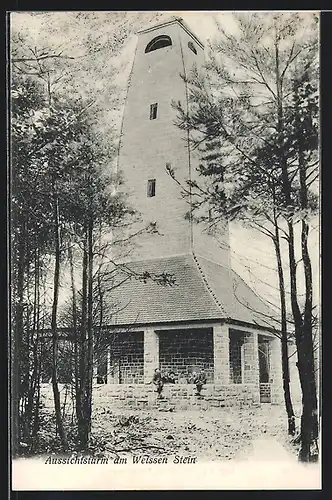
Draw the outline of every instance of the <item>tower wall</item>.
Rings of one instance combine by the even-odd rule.
[[[177,112],[172,106],[172,102],[180,101],[185,109],[187,105],[187,92],[186,85],[180,75],[189,74],[194,62],[199,66],[204,62],[204,50],[178,21],[158,27],[141,32],[138,37],[138,41],[128,89],[123,120],[119,161],[119,171],[123,173],[125,189],[129,197],[128,201],[141,215],[141,222],[129,230],[133,233],[151,222],[156,223],[156,228],[159,234],[141,234],[136,240],[135,249],[131,256],[132,260],[163,257],[188,253],[193,250],[216,261],[228,263],[228,240],[227,231],[223,236],[224,250],[206,233],[202,232],[203,226],[192,225],[184,215],[190,211],[189,199],[185,200],[181,192],[181,187],[167,174],[166,165],[170,165],[178,181],[184,186],[195,170],[199,161],[197,155],[189,151],[188,137],[186,131],[181,131],[175,124]],[[171,37],[172,45],[145,53],[148,43],[161,34]],[[156,179],[155,196],[147,197],[147,183],[151,179]],[[150,119],[150,106],[157,103],[157,119]],[[198,54],[195,54],[188,46],[188,42],[192,42]]]

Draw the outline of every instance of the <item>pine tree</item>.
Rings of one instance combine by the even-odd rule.
[[[284,279],[286,267],[281,251],[281,240],[285,239],[288,247],[289,277],[291,292],[290,304],[297,348],[298,364],[303,398],[300,460],[305,461],[315,459],[314,445],[318,435],[316,390],[314,376],[313,349],[313,312],[311,262],[307,242],[311,215],[316,211],[317,201],[312,189],[317,176],[317,104],[316,100],[318,43],[316,18],[314,14],[279,13],[263,14],[235,14],[236,28],[232,33],[218,25],[218,38],[211,43],[209,57],[204,73],[195,69],[186,79],[189,90],[189,109],[184,109],[179,102],[174,104],[178,112],[178,124],[180,128],[190,130],[192,148],[200,154],[202,162],[195,178],[189,180],[187,190],[193,200],[193,209],[198,221],[206,220],[214,213],[213,224],[218,224],[225,218],[240,220],[254,227],[273,241],[276,254],[280,293],[282,353],[285,401],[290,433],[294,434],[294,418],[289,389],[287,308]],[[299,269],[295,254],[296,236],[295,227],[299,220],[302,226],[301,244],[306,300],[302,311],[299,301]]]

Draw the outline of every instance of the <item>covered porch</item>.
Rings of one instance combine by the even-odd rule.
[[[282,393],[280,346],[280,340],[267,331],[259,331],[252,328],[223,323],[165,325],[151,326],[133,329],[129,332],[119,332],[112,344],[107,347],[105,354],[96,367],[95,372],[95,383],[125,388],[130,386],[131,390],[138,386],[146,386],[151,383],[155,368],[159,367],[163,373],[173,371],[176,377],[176,388],[165,387],[166,393],[179,390],[181,385],[184,391],[190,382],[192,373],[203,368],[207,378],[207,383],[201,394],[211,396],[222,390],[241,398],[242,393],[251,394],[253,401],[279,403]]]

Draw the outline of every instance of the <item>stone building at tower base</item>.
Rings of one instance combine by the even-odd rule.
[[[143,280],[131,277],[116,289],[113,298],[119,312],[114,314],[114,323],[103,334],[109,338],[107,348],[95,371],[95,398],[106,397],[113,405],[144,408],[156,404],[156,395],[151,384],[155,368],[160,367],[162,373],[173,371],[178,382],[174,384],[165,384],[163,392],[168,403],[180,408],[259,404],[265,402],[279,404],[282,399],[281,347],[273,311],[257,296],[235,272],[205,258],[192,254],[127,263],[134,276],[142,275],[148,270],[150,278]],[[191,374],[203,369],[208,380],[202,391],[202,399],[195,397],[195,388],[191,380]],[[152,278],[165,273],[173,277],[172,284],[161,284]],[[120,274],[117,279],[124,281]]]

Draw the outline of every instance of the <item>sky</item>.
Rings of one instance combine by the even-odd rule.
[[[278,297],[277,276],[275,270],[275,258],[272,244],[263,236],[259,233],[245,229],[233,223],[230,227],[230,238],[232,261],[232,267],[260,295],[274,303],[278,304]],[[234,31],[234,23],[231,12],[177,11],[170,11],[169,16],[174,15],[181,16],[194,33],[205,44],[209,38],[216,34],[215,17],[227,30]],[[128,78],[134,55],[137,39],[137,35],[132,35],[126,42],[120,55],[116,60],[119,70],[115,79],[116,83],[124,88]],[[314,295],[318,303],[319,297],[320,258],[319,253],[319,232],[318,219],[314,223],[316,229],[312,231],[309,239],[315,284]],[[38,16],[32,16],[25,12],[12,14],[12,24],[23,29],[28,29],[29,33],[37,40],[42,34],[42,18]],[[53,40],[63,43],[66,39],[65,33],[68,33],[68,14],[62,11],[53,13],[51,17],[54,27]],[[297,246],[297,255],[300,256],[300,248]],[[107,17],[113,13],[106,12]],[[148,15],[142,12],[142,16]],[[101,12],[101,16],[105,13]]]

